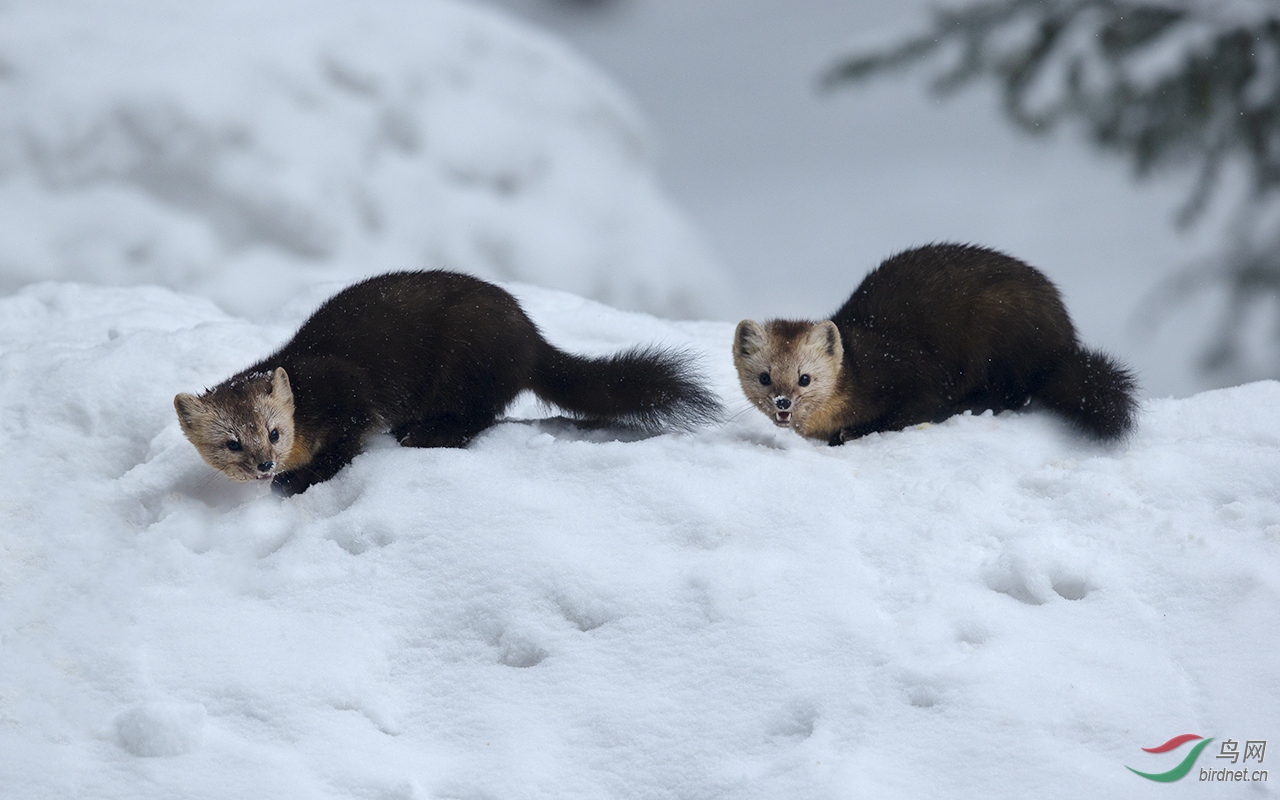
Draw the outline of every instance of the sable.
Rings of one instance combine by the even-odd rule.
[[[935,244],[902,252],[884,261],[864,279],[845,304],[828,320],[818,322],[789,320],[741,321],[734,335],[734,360],[744,394],[776,424],[835,445],[873,432],[895,430],[925,422],[937,422],[964,411],[1019,409],[1033,402],[1059,413],[1084,434],[1103,440],[1120,439],[1132,429],[1136,409],[1134,376],[1110,356],[1082,347],[1056,288],[1041,272],[1017,259],[986,248],[954,244]]]
[[[653,431],[690,428],[718,418],[721,409],[714,395],[699,383],[688,354],[654,347],[637,348],[604,358],[586,358],[566,353],[549,344],[508,291],[478,279],[451,271],[392,273],[371,278],[347,288],[324,303],[279,351],[200,395],[178,394],[174,403],[182,429],[207,463],[235,480],[272,480],[275,489],[290,495],[333,476],[359,453],[368,434],[388,431],[404,445],[416,447],[462,447],[497,418],[524,389],[581,420]]]

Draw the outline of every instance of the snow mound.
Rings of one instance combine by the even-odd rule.
[[[8,234],[0,239],[0,292],[46,278],[112,284],[156,283],[207,296],[235,312],[262,316],[309,286],[396,269],[449,267],[492,279],[531,281],[624,307],[677,317],[709,316],[728,309],[728,279],[655,185],[646,132],[616,88],[558,44],[492,12],[440,0],[179,3],[145,0],[121,4],[76,0],[20,0],[0,6],[0,207]]]
[[[136,705],[118,715],[114,724],[116,735],[121,746],[130,753],[143,757],[165,757],[181,755],[197,750],[202,742],[206,709],[200,704],[158,703],[153,702]]]
[[[336,478],[287,500],[211,473],[178,431],[171,397],[214,383],[280,345],[292,329],[258,325],[160,288],[110,288],[44,283],[0,300],[0,764],[7,797],[539,798],[1158,797],[1172,791],[1125,770],[1164,771],[1182,757],[1141,752],[1179,734],[1263,741],[1280,729],[1280,627],[1280,383],[1267,382],[1146,404],[1133,439],[1112,449],[1082,441],[1045,413],[969,416],[830,448],[775,429],[739,396],[730,356],[731,324],[667,322],[530,286],[511,287],[553,343],[593,355],[648,341],[701,351],[708,377],[739,414],[717,429],[639,439],[549,419],[528,399],[465,450],[413,450],[380,436]]]

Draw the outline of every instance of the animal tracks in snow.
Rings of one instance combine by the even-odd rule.
[[[781,712],[767,731],[768,735],[776,739],[788,739],[796,741],[801,741],[812,737],[819,717],[819,713],[814,705],[808,702],[795,702]]]
[[[193,752],[201,747],[206,714],[205,706],[197,704],[167,703],[152,702],[138,704],[120,713],[115,719],[113,724],[116,741],[123,749],[139,757],[171,757]]]
[[[594,631],[608,623],[615,620],[616,616],[603,607],[602,603],[577,597],[573,597],[563,594],[558,594],[553,597],[556,606],[565,620],[575,627],[579,632],[588,633]]]
[[[1006,595],[1022,603],[1033,606],[1039,606],[1057,599],[1076,601],[1085,599],[1096,587],[1078,571],[1053,562],[1048,566],[1040,566],[1027,556],[1006,552],[986,571],[985,578],[986,585],[992,590]]]
[[[396,535],[390,526],[355,517],[340,521],[335,520],[330,526],[325,536],[350,554],[356,556],[363,554],[373,548],[383,548],[396,541]]]

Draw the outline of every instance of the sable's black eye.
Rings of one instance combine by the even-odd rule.
[[[763,385],[770,385],[771,382],[771,378],[769,374],[763,371],[759,376],[759,382]]]
[[[272,429],[269,434],[269,439],[271,443],[276,443],[279,439],[279,433],[278,429]]]
[[[226,445],[229,451],[238,452],[243,448],[242,447],[240,442],[236,440],[229,440]]]
[[[799,378],[798,382],[799,386],[804,387],[809,385],[811,381],[810,375],[806,374],[802,374]]]

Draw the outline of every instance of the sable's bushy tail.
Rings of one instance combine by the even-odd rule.
[[[1078,347],[1062,359],[1035,396],[1045,406],[1063,415],[1079,428],[1099,439],[1116,439],[1124,436],[1132,429],[1137,406],[1134,396],[1136,381],[1132,374],[1109,356]]]
[[[698,381],[692,359],[688,354],[675,350],[653,347],[636,348],[603,358],[585,358],[566,353],[545,342],[540,342],[531,388],[540,398],[582,418],[652,431],[674,428],[687,430],[719,419],[723,411],[717,398]]]

